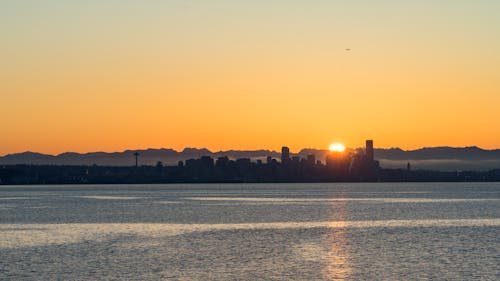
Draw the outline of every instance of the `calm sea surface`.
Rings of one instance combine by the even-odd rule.
[[[378,183],[374,184],[246,184],[168,185],[20,186],[0,186],[0,280],[105,280],[121,279],[144,280],[322,280],[352,279],[357,280],[500,280],[500,183]]]

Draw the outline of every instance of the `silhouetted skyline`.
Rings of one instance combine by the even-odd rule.
[[[280,152],[269,150],[244,150],[212,151],[205,149],[187,148],[180,151],[168,149],[126,150],[122,152],[97,152],[81,154],[68,152],[57,155],[52,155],[29,152],[0,156],[0,165],[21,164],[52,165],[85,165],[124,166],[130,165],[131,155],[136,152],[140,153],[139,165],[154,165],[159,161],[167,165],[174,165],[181,161],[206,155],[216,158],[226,156],[231,159],[244,158],[249,158],[253,161],[260,160],[266,163],[268,155],[280,160]],[[409,161],[413,168],[420,169],[445,170],[488,170],[500,167],[500,150],[486,150],[476,147],[455,148],[449,147],[435,147],[407,151],[396,148],[387,149],[379,148],[374,148],[374,153],[384,168],[406,168]],[[328,150],[324,149],[313,149],[309,148],[296,151],[291,151],[289,155],[296,156],[303,158],[314,157],[308,161],[325,161]]]
[[[353,150],[335,149],[328,151],[324,162],[316,159],[316,154],[307,154],[307,158],[291,154],[288,147],[284,146],[278,158],[268,155],[265,162],[260,159],[241,158],[231,159],[227,156],[220,156],[216,158],[206,155],[181,161],[174,165],[164,165],[162,161],[157,161],[155,165],[138,165],[139,152],[128,153],[129,157],[133,157],[133,164],[126,167],[114,167],[93,165],[89,166],[4,165],[0,167],[0,184],[60,184],[67,183],[78,184],[101,183],[183,183],[230,182],[364,182],[387,181],[500,181],[500,169],[483,172],[460,171],[452,172],[447,172],[427,170],[412,170],[409,161],[404,169],[389,169],[381,167],[379,161],[374,158],[373,140],[366,140],[366,147]]]

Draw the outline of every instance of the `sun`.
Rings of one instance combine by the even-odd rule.
[[[344,152],[345,150],[345,146],[343,144],[339,143],[334,143],[329,146],[329,150],[333,152]]]

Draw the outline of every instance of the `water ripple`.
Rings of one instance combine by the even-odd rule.
[[[114,235],[136,235],[148,237],[156,237],[180,235],[187,233],[232,230],[259,230],[266,229],[271,230],[294,229],[329,228],[403,228],[426,227],[473,227],[500,226],[500,217],[491,219],[449,219],[415,220],[386,220],[364,221],[334,221],[312,222],[289,222],[255,223],[213,224],[165,224],[161,223],[155,224],[134,223],[84,224],[0,224],[0,231],[2,238],[0,242],[0,248],[14,248],[35,246],[57,244],[74,243],[86,240],[102,241]]]

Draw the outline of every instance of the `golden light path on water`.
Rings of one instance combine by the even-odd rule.
[[[331,237],[333,237],[332,241],[329,241],[330,246],[330,260],[325,270],[324,275],[325,279],[332,280],[343,280],[349,277],[352,270],[349,259],[349,243],[347,235],[346,227],[348,227],[347,216],[346,200],[343,200],[343,194],[340,195],[340,201],[335,203],[337,213],[340,219],[338,227],[332,228],[333,234]]]
[[[52,224],[0,224],[0,248],[14,248],[75,243],[83,241],[103,241],[117,235],[135,235],[155,238],[187,234],[197,232],[232,230],[295,229],[328,228],[337,231],[336,240],[346,242],[342,247],[335,245],[331,250],[338,253],[336,260],[332,259],[333,264],[342,264],[348,262],[345,258],[347,242],[345,235],[345,228],[384,228],[439,227],[465,227],[476,226],[480,227],[495,226],[500,226],[500,218],[493,219],[440,219],[418,220],[390,220],[358,221],[331,221],[297,222],[248,223],[212,224],[180,224],[158,223],[74,223]],[[337,266],[328,269],[333,271]]]
[[[360,201],[364,201],[374,203],[378,202],[381,203],[432,203],[473,202],[500,201],[498,198],[450,198],[452,199],[440,198],[392,198],[388,197],[384,198],[328,198],[282,198],[248,197],[186,197],[182,199],[201,201],[226,201],[249,202],[272,202],[276,203],[283,202],[297,203],[306,202],[337,202]]]

